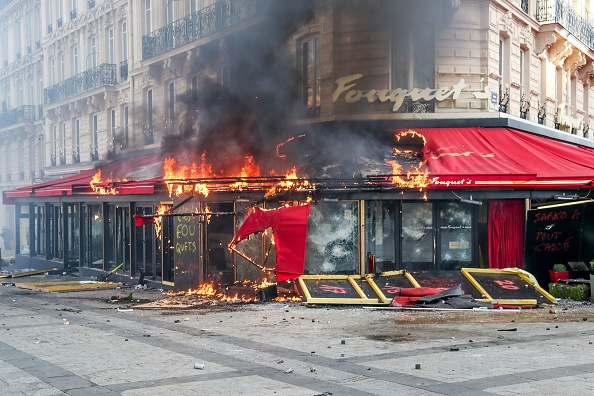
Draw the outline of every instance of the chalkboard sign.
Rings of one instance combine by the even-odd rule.
[[[412,276],[421,287],[440,288],[444,288],[449,289],[460,285],[463,293],[477,299],[482,298],[482,295],[462,273],[461,271],[456,270],[454,271],[428,271],[416,273],[412,273]]]
[[[299,286],[302,297],[307,302],[316,303],[339,304],[378,304],[377,298],[369,299],[357,283],[360,277],[344,276],[301,276],[299,279]]]
[[[174,286],[175,290],[180,291],[198,288],[202,281],[201,276],[200,255],[200,229],[199,216],[174,216],[172,246],[174,248],[175,278]],[[197,210],[196,203],[188,203],[178,210],[185,213],[192,213]]]
[[[504,304],[508,300],[522,301],[523,300],[534,300],[540,304],[545,303],[555,302],[555,298],[543,289],[533,284],[526,275],[519,273],[509,272],[501,270],[491,269],[474,269],[466,268],[461,271],[487,300],[493,300]]]
[[[557,263],[565,264],[579,261],[588,262],[594,258],[594,207],[593,202],[556,205],[528,211],[526,223],[524,258],[524,269],[533,274],[541,285],[546,285],[549,281],[548,271]]]

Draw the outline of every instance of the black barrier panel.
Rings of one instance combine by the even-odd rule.
[[[411,288],[416,287],[411,282],[404,273],[400,275],[382,276],[377,276],[372,279],[380,289],[387,299],[391,299],[395,296],[400,294],[400,289],[405,288]]]
[[[357,299],[361,299],[361,298],[348,279],[323,279],[319,280],[309,279],[304,279],[304,282],[312,298],[318,299],[323,298],[332,298],[343,299],[348,298]]]
[[[551,301],[543,295],[543,293],[529,283],[521,276],[517,273],[511,273],[500,271],[487,272],[473,271],[468,268],[468,273],[487,294],[494,300],[535,300],[539,303],[550,303]]]
[[[416,273],[412,273],[413,277],[421,287],[440,288],[449,289],[460,285],[464,294],[469,295],[476,299],[484,298],[481,294],[459,270],[454,271],[429,271]]]

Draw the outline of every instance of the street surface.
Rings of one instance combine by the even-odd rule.
[[[171,305],[164,308],[140,309],[139,304],[161,299],[175,301],[158,291],[126,289],[51,293],[21,289],[14,286],[0,286],[0,395],[115,395],[138,396],[163,395],[290,395],[294,396],[349,395],[592,395],[594,388],[594,311],[591,305],[565,308],[557,307],[519,311],[401,311],[360,307],[308,307],[298,303],[266,303],[236,304],[207,302],[193,307]],[[129,293],[133,293],[131,301],[122,300]]]

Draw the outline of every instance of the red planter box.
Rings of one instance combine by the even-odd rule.
[[[569,271],[558,272],[552,271],[554,270],[549,270],[550,279],[551,283],[556,283],[560,280],[567,280],[569,277]]]

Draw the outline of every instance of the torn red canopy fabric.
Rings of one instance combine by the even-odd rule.
[[[304,271],[307,230],[308,226],[308,218],[310,211],[310,204],[299,206],[286,207],[270,210],[266,210],[256,207],[251,209],[248,216],[238,230],[234,238],[229,245],[230,250],[240,241],[246,239],[249,235],[265,231],[268,227],[273,229],[277,255],[275,270],[278,282],[297,279]]]

